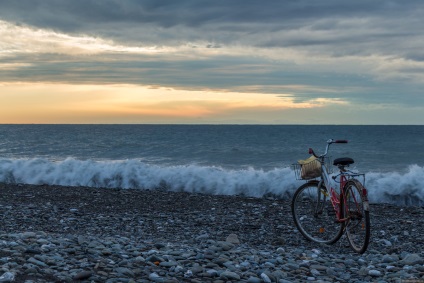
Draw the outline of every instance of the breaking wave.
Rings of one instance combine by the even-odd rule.
[[[290,197],[294,191],[302,182],[295,180],[294,172],[289,168],[277,168],[270,170],[247,169],[231,170],[220,167],[191,165],[171,166],[150,165],[139,160],[105,161],[80,160],[69,158],[62,161],[53,161],[37,158],[35,159],[0,159],[0,182],[8,183],[45,184],[49,185],[78,186],[113,188],[160,189],[172,191],[182,191],[220,195],[242,195],[256,197],[270,196]],[[424,172],[424,168],[416,165],[410,165],[404,173],[397,172],[383,173],[368,172],[366,176],[366,185],[369,192],[369,198],[372,203],[390,203],[400,205],[424,206],[424,187],[421,183]]]

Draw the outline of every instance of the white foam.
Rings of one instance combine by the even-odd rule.
[[[241,195],[260,197],[270,194],[285,197],[290,196],[302,182],[295,180],[294,173],[290,168],[277,168],[265,171],[251,168],[236,170],[230,170],[219,167],[191,165],[179,166],[161,166],[148,164],[137,160],[109,161],[78,160],[71,158],[56,162],[44,159],[0,159],[0,182],[73,186],[83,186],[113,188],[161,189],[175,191],[184,191],[210,194]],[[423,167],[413,165],[408,168],[407,172],[402,174],[397,172],[387,173],[368,173],[366,186],[369,192],[370,202],[383,202],[404,205],[424,205],[424,187],[420,184],[424,171]]]
[[[175,191],[183,191],[213,194],[224,194],[228,195],[241,194],[258,197],[268,194],[283,194],[287,191],[295,189],[294,173],[288,168],[283,168],[266,171],[250,169],[244,170],[228,170],[218,167],[210,167],[193,165],[164,167],[156,165],[150,165],[137,160],[115,161],[85,161],[69,158],[63,161],[55,162],[44,159],[0,159],[0,181],[11,183],[44,184],[70,186],[82,186],[116,188],[134,188],[149,189],[160,188]]]
[[[366,185],[369,192],[369,197],[371,202],[378,202],[393,203],[403,205],[411,205],[424,206],[424,186],[423,184],[424,168],[417,165],[410,165],[405,173],[394,172],[388,173],[368,173]]]

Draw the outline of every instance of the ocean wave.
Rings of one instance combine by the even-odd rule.
[[[247,169],[231,170],[219,167],[191,165],[171,166],[162,166],[149,164],[139,160],[105,161],[80,160],[69,158],[62,161],[53,161],[38,158],[34,159],[0,159],[0,182],[11,183],[41,184],[71,186],[80,186],[114,188],[159,189],[174,191],[182,191],[220,195],[242,195],[256,197],[261,197],[269,195],[280,197],[290,197],[295,190],[302,182],[295,180],[294,172],[289,168],[277,168],[270,170]],[[424,172],[424,168],[416,165],[412,165],[403,173],[396,172],[384,173],[368,172],[366,186],[369,192],[370,203],[389,203],[401,205],[424,206],[424,188],[420,183]]]

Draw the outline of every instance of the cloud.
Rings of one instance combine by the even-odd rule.
[[[289,46],[326,45],[343,42],[357,44],[366,41],[374,42],[382,37],[420,36],[419,20],[423,12],[422,4],[418,1],[345,1],[327,0],[316,2],[304,1],[277,1],[269,2],[240,0],[222,1],[183,0],[179,1],[163,0],[126,1],[116,0],[77,0],[73,1],[59,0],[28,0],[12,1],[2,0],[0,4],[0,17],[12,22],[24,23],[45,29],[51,29],[65,33],[99,35],[106,38],[117,39],[124,42],[171,45],[187,41],[203,41],[230,44],[240,43],[244,45],[285,47]]]
[[[0,76],[2,81],[11,82],[19,81],[74,84],[127,84],[147,86],[158,86],[190,91],[210,90],[227,92],[275,94],[276,97],[290,95],[296,103],[312,103],[318,101],[347,101],[356,105],[374,104],[413,105],[424,103],[420,95],[423,83],[424,53],[421,27],[424,16],[424,6],[421,1],[341,1],[335,0],[313,1],[252,1],[248,0],[218,1],[184,0],[180,1],[162,0],[125,1],[117,0],[26,0],[14,1],[0,0]]]

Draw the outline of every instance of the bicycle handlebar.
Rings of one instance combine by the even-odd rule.
[[[317,158],[323,157],[327,155],[329,147],[332,143],[348,143],[348,140],[337,140],[329,139],[327,142],[327,147],[326,145],[325,153],[319,156],[315,154],[314,150],[311,148],[309,148],[309,154],[311,154]]]

